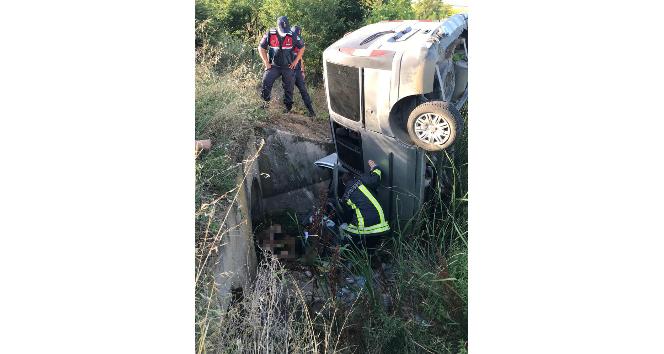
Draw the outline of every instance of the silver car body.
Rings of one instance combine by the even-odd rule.
[[[431,176],[427,177],[427,164],[435,168],[436,162],[442,162],[442,153],[428,153],[412,144],[403,124],[417,99],[438,89],[442,91],[444,86],[441,74],[454,65],[447,49],[463,40],[463,47],[466,51],[468,15],[459,13],[443,21],[385,21],[365,26],[344,36],[325,50],[323,54],[324,75],[330,123],[337,150],[336,156],[316,165],[336,169],[330,163],[334,158],[340,167],[358,174],[367,171],[366,160],[375,160],[384,172],[378,198],[391,219],[407,219],[416,213],[425,197],[425,189],[431,182]],[[467,100],[467,90],[450,102],[458,108]],[[339,172],[335,170],[333,177],[336,186]],[[338,132],[349,132],[345,136]]]

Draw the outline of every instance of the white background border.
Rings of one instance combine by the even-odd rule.
[[[194,351],[194,154],[194,2],[134,1],[93,2],[89,1],[32,1],[3,3],[0,7],[0,33],[2,49],[0,72],[0,139],[2,159],[0,231],[0,270],[2,274],[0,352],[127,353],[185,353]]]
[[[0,69],[0,153],[2,157],[0,232],[1,313],[0,352],[135,353],[182,353],[194,351],[193,256],[194,2],[118,1],[112,3],[31,1],[3,4],[0,9],[0,42],[3,48]],[[469,49],[472,63],[470,75],[470,349],[472,353],[661,353],[662,283],[662,124],[661,94],[662,66],[660,13],[647,2],[535,2],[490,1],[471,4]]]

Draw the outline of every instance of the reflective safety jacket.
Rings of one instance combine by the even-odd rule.
[[[368,235],[382,233],[390,229],[381,206],[370,189],[374,190],[380,181],[382,173],[377,166],[368,173],[364,174],[350,184],[346,189],[341,200],[343,206],[350,208],[352,217],[345,230],[347,232],[359,235]]]
[[[264,49],[268,50],[268,58],[271,65],[281,67],[285,67],[291,64],[294,58],[292,53],[294,48],[301,49],[304,45],[303,41],[301,40],[299,36],[294,36],[290,31],[285,33],[283,37],[281,37],[276,29],[271,29],[261,38],[260,46]]]

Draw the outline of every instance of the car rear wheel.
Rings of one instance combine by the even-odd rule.
[[[453,105],[442,101],[430,101],[418,105],[410,114],[407,124],[408,133],[413,143],[427,151],[439,151],[451,146],[454,142],[457,136],[460,136],[463,129],[463,120],[460,114]]]

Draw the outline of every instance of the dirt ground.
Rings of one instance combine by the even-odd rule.
[[[266,127],[273,127],[303,137],[321,141],[332,141],[328,119],[319,116],[311,118],[299,113],[295,109],[290,113],[282,114],[283,106],[274,103],[273,101],[268,113],[268,121],[260,123],[259,126]]]
[[[283,113],[283,90],[280,84],[275,83],[272,90],[272,99],[269,106],[268,113],[268,121],[259,125],[265,127],[274,127],[304,137],[322,141],[332,141],[329,122],[329,115],[327,111],[327,104],[324,87],[311,85],[307,87],[317,116],[312,119],[306,116],[306,110],[302,101],[300,93],[296,87],[293,94],[294,104],[290,113],[286,114]]]

